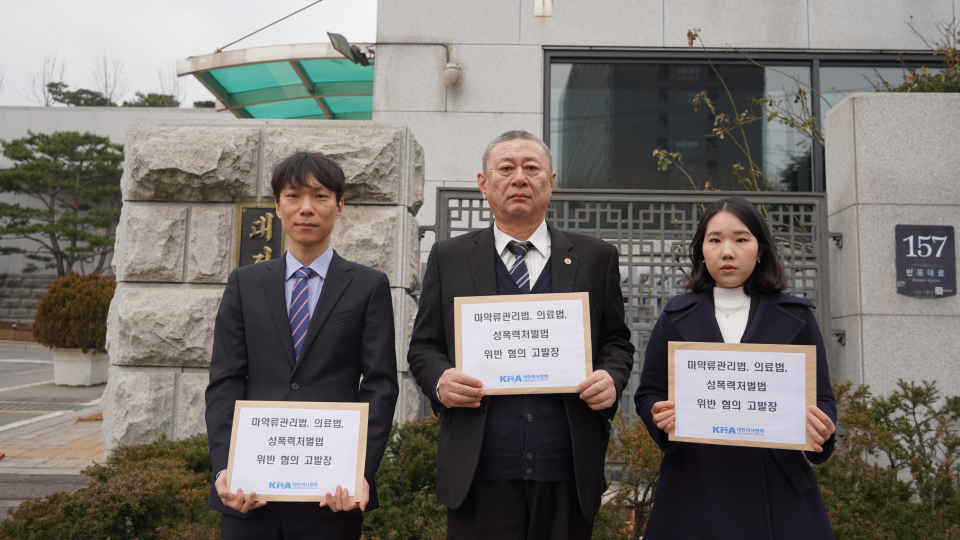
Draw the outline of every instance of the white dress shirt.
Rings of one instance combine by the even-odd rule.
[[[544,268],[549,260],[551,253],[551,240],[545,219],[527,241],[532,246],[524,258],[530,278],[530,288],[532,289]],[[512,242],[522,242],[500,231],[495,223],[494,230],[495,247],[507,269],[511,269],[517,257],[506,247]]]

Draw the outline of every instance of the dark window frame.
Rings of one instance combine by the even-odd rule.
[[[708,64],[707,53],[714,64],[749,64],[741,52],[689,50],[628,50],[544,48],[543,87],[543,141],[550,146],[551,98],[552,63],[576,63],[635,64],[640,63],[663,64]],[[811,86],[820,93],[820,67],[901,67],[900,58],[909,66],[922,66],[933,67],[943,65],[929,52],[876,52],[866,53],[844,52],[778,52],[745,50],[754,60],[774,67],[778,65],[809,66]],[[823,146],[813,142],[813,188],[816,193],[825,192],[825,159]],[[822,125],[820,99],[812,99],[812,112]]]

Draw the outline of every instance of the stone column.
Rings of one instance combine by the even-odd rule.
[[[887,395],[896,388],[897,379],[936,381],[943,395],[960,395],[960,372],[957,368],[956,336],[960,334],[960,296],[932,299],[920,299],[896,294],[895,226],[899,224],[922,225],[951,225],[960,233],[960,112],[960,94],[854,93],[831,110],[826,117],[826,177],[829,231],[843,233],[842,248],[830,247],[831,312],[833,329],[845,330],[845,346],[830,338],[829,350],[840,369],[835,378],[870,385],[876,394]]]
[[[419,233],[415,215],[423,201],[424,152],[404,124],[359,121],[233,120],[193,120],[145,119],[132,122],[125,147],[126,166],[122,184],[124,201],[113,264],[118,284],[109,312],[107,346],[111,364],[108,385],[103,396],[105,446],[108,453],[119,446],[149,442],[163,435],[176,439],[204,432],[204,392],[207,383],[215,317],[229,273],[236,266],[237,205],[242,202],[274,202],[270,181],[274,164],[296,150],[320,151],[340,163],[346,177],[345,210],[333,233],[332,246],[346,259],[379,269],[389,276],[394,304],[400,393],[396,421],[403,422],[417,416],[419,392],[408,372],[405,355],[417,306],[409,294],[417,287],[419,274]]]

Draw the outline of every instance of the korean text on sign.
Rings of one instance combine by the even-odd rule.
[[[231,489],[243,488],[247,492],[255,491],[262,495],[297,496],[322,496],[329,492],[335,492],[337,485],[347,487],[354,493],[357,479],[358,442],[361,432],[361,410],[292,409],[244,407],[239,409],[239,418],[236,422],[237,436],[232,463]]]
[[[486,390],[517,390],[541,388],[573,388],[586,377],[588,339],[585,333],[584,311],[585,293],[569,293],[564,295],[525,295],[524,300],[504,301],[502,296],[496,301],[486,301],[486,297],[460,303],[460,322],[458,352],[463,372],[482,381]]]
[[[711,439],[780,444],[806,445],[806,354],[801,352],[761,352],[742,350],[681,350],[674,351],[674,395],[677,420],[674,435],[679,438]]]

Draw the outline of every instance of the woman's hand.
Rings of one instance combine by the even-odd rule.
[[[811,406],[807,416],[808,421],[807,430],[811,435],[813,440],[812,445],[815,451],[820,454],[823,450],[822,445],[832,436],[836,429],[832,420],[816,406]]]
[[[670,401],[662,401],[654,404],[651,410],[653,416],[653,420],[656,424],[658,428],[667,433],[669,433],[675,428],[675,414],[674,403]]]

